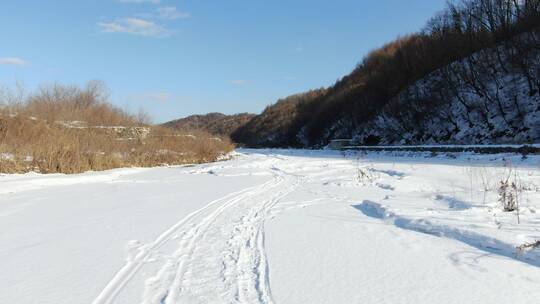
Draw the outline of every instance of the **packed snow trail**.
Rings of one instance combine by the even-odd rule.
[[[457,159],[416,154],[393,155],[379,154],[357,155],[326,151],[261,150],[241,150],[232,160],[196,166],[147,169],[124,169],[70,176],[58,175],[0,175],[0,303],[47,304],[80,303],[105,304],[292,303],[473,303],[536,303],[540,295],[540,253],[536,250],[517,254],[515,246],[540,239],[540,173],[537,167],[540,157],[458,155]],[[519,225],[514,214],[502,212],[498,205],[496,190],[486,190],[486,184],[496,185],[508,169],[510,161],[520,175],[523,188]]]
[[[144,299],[144,303],[164,303],[169,304],[187,302],[193,303],[198,302],[203,303],[218,301],[229,303],[237,302],[244,303],[272,303],[268,279],[264,242],[264,220],[272,206],[281,198],[294,190],[299,182],[281,174],[276,174],[273,180],[224,202],[210,214],[193,222],[189,230],[182,234],[182,240],[178,249],[171,257],[171,261],[163,266],[156,276],[147,281]]]
[[[272,161],[267,169],[272,176],[271,181],[227,195],[190,214],[162,234],[151,244],[140,247],[140,252],[123,266],[92,304],[104,304],[113,303],[116,297],[145,262],[148,256],[157,251],[165,244],[170,241],[173,234],[178,233],[181,240],[176,250],[169,256],[164,258],[165,263],[155,276],[146,280],[143,304],[160,303],[203,303],[223,301],[225,303],[273,303],[269,283],[268,267],[265,254],[264,222],[273,206],[282,198],[294,191],[303,182],[301,177],[288,174],[276,167]]]
[[[161,248],[166,243],[171,241],[173,234],[192,221],[199,220],[204,213],[216,205],[226,205],[234,203],[246,195],[257,191],[257,189],[265,186],[270,183],[266,183],[260,186],[246,189],[228,195],[220,199],[214,201],[201,209],[190,214],[172,227],[163,233],[150,245],[140,247],[139,253],[132,260],[128,260],[124,266],[109,283],[100,295],[96,299],[93,303],[97,304],[102,303],[112,303],[116,296],[135,273],[144,264],[147,257]]]

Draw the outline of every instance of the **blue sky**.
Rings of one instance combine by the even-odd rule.
[[[331,85],[339,78],[350,72],[367,52],[401,35],[420,30],[429,18],[444,7],[446,0],[273,0],[17,0],[4,0],[0,6],[0,35],[2,42],[0,49],[0,84],[12,86],[19,81],[28,90],[55,82],[66,84],[84,85],[87,81],[95,79],[103,80],[111,90],[111,101],[119,106],[135,111],[142,108],[151,114],[156,123],[196,113],[221,112],[230,114],[238,112],[259,112],[279,98],[310,89]]]

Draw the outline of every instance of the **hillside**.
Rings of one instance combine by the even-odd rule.
[[[204,115],[194,115],[164,123],[163,126],[179,130],[202,130],[212,134],[225,136],[229,136],[234,132],[253,118],[255,114],[244,113],[232,115],[227,115],[220,113],[211,113]]]
[[[0,173],[19,173],[30,172],[53,173],[79,173],[91,170],[98,171],[122,167],[148,167],[164,165],[179,165],[213,161],[234,148],[229,141],[201,131],[187,133],[149,124],[146,114],[134,115],[116,107],[108,101],[106,91],[102,83],[91,82],[85,88],[57,85],[42,88],[33,94],[16,98],[7,91],[0,90]]]
[[[249,146],[266,146],[268,147],[286,145],[296,145],[295,132],[297,128],[306,118],[302,116],[302,107],[308,104],[315,99],[326,94],[326,89],[319,89],[304,93],[293,95],[279,101],[275,104],[266,108],[261,115],[254,116],[251,120],[237,129],[231,136],[234,141],[245,144]]]
[[[449,3],[447,9],[431,19],[421,32],[402,37],[368,54],[353,71],[320,94],[309,94],[299,103],[297,95],[278,101],[233,134],[233,139],[251,146],[320,147],[327,145],[330,140],[338,138],[353,138],[356,143],[366,145],[389,144],[437,144],[531,143],[540,141],[540,0],[519,1],[469,0],[457,4]]]

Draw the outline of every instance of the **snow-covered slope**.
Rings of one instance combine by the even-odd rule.
[[[428,39],[424,34],[394,41],[392,47],[387,46],[373,52],[351,73],[326,90],[320,90],[318,94],[300,94],[284,99],[269,107],[234,134],[233,139],[251,147],[289,147],[322,148],[337,139],[351,139],[356,145],[367,145],[498,144],[532,144],[540,142],[540,28],[535,28],[504,40],[494,40],[480,47],[472,41],[438,46],[456,54],[448,57],[442,56],[434,49],[430,52],[420,45],[432,43],[418,41],[436,39],[437,34]],[[483,2],[474,6],[490,6]],[[400,42],[409,45],[400,47]],[[400,50],[394,53],[388,49]],[[448,11],[448,16],[456,13]]]
[[[343,127],[344,120],[332,127],[338,134],[343,131],[354,137],[357,142],[364,143],[375,140],[377,144],[505,144],[536,143],[540,141],[540,91],[533,83],[538,83],[540,67],[539,63],[540,53],[529,51],[523,67],[518,68],[515,63],[516,59],[506,57],[517,56],[514,49],[499,48],[485,49],[471,56],[440,69],[413,84],[389,102],[373,119],[353,128],[353,132]],[[521,40],[527,40],[525,35]]]
[[[518,252],[515,247],[540,239],[540,175],[537,157],[462,155],[456,159],[443,157],[433,158],[418,154],[395,156],[387,154],[343,155],[337,152],[278,150],[241,150],[232,160],[199,166],[146,169],[127,169],[77,175],[0,175],[0,303],[404,303],[536,303],[540,297],[540,251]],[[520,182],[520,225],[515,213],[501,212],[495,187],[511,166]]]

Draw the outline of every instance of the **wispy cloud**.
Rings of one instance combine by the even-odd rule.
[[[181,19],[189,18],[191,15],[189,14],[191,13],[178,11],[176,7],[172,6],[163,6],[165,7],[161,7],[157,8],[157,14],[159,18],[164,19],[170,20]]]
[[[122,33],[150,37],[167,37],[172,35],[173,31],[169,30],[168,28],[173,20],[190,18],[191,14],[188,12],[179,11],[176,6],[159,6],[161,0],[115,0],[119,2],[130,3],[148,3],[157,4],[157,7],[145,13],[135,14],[129,17],[119,18],[114,19],[111,21],[101,21],[97,23],[102,32],[111,33]]]
[[[159,0],[117,0],[117,2],[124,3],[145,3],[156,4],[160,4],[161,1]]]
[[[170,35],[170,32],[162,26],[152,21],[140,18],[121,18],[111,22],[99,22],[98,25],[103,32],[110,33],[125,33],[135,35],[150,37],[165,37]]]
[[[23,59],[16,57],[3,57],[5,58],[0,58],[0,65],[9,65],[18,66],[22,67],[27,66],[30,64],[29,62]]]

